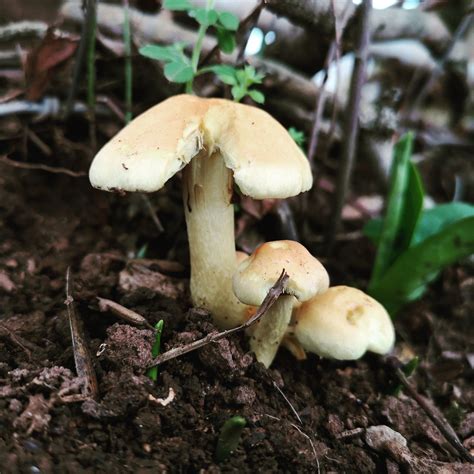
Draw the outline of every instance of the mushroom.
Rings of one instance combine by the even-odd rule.
[[[341,360],[352,360],[360,358],[367,350],[380,354],[386,354],[392,349],[395,339],[395,332],[390,316],[382,305],[374,299],[358,289],[345,286],[336,286],[330,288],[325,292],[302,304],[296,311],[295,318],[294,335],[304,349],[321,356]]]
[[[236,268],[234,233],[234,211],[232,203],[233,185],[234,179],[242,193],[257,199],[290,197],[309,189],[312,184],[312,176],[307,159],[284,128],[267,113],[254,107],[222,99],[206,99],[188,95],[177,95],[153,107],[136,118],[105,145],[94,158],[88,175],[94,187],[109,191],[129,191],[154,192],[163,187],[166,181],[183,168],[183,196],[191,260],[191,292],[193,303],[211,312],[217,325],[223,328],[233,327],[241,322],[242,305],[232,293],[232,276]]]
[[[329,277],[321,263],[308,252],[306,248],[297,242],[288,240],[263,243],[245,260],[240,264],[233,278],[233,285],[234,293],[241,302],[251,305],[258,306],[262,303],[269,290],[278,278],[284,268],[289,277],[285,291],[256,325],[251,335],[250,346],[259,362],[263,363],[267,368],[271,365],[290,322],[293,309],[298,300],[305,301],[322,292],[326,291],[329,285]]]

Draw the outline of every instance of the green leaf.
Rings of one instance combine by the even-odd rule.
[[[371,285],[376,282],[395,259],[397,255],[396,249],[398,244],[397,239],[400,239],[400,231],[403,226],[403,220],[405,209],[407,202],[407,190],[409,185],[411,172],[410,169],[410,162],[413,140],[413,133],[408,133],[403,136],[395,146],[394,151],[394,155],[391,172],[391,178],[390,189],[387,201],[387,208],[384,220],[379,244],[372,274]],[[410,238],[405,240],[411,240],[411,235]]]
[[[236,85],[237,81],[235,75],[235,68],[231,66],[227,65],[213,65],[200,69],[199,74],[207,72],[211,72],[215,73],[220,80],[226,84],[231,85]]]
[[[238,86],[234,86],[231,88],[231,92],[233,99],[237,102],[239,102],[246,94],[246,90],[240,86],[236,85]]]
[[[154,358],[160,354],[161,346],[161,337],[163,329],[164,322],[165,321],[161,320],[156,323],[155,327],[156,331],[155,340],[152,347],[151,353]],[[148,377],[155,381],[157,380],[158,371],[158,367],[157,366],[150,368],[147,372]]]
[[[300,148],[304,148],[303,147],[306,141],[306,137],[304,132],[299,130],[294,127],[289,127],[288,132],[289,134]]]
[[[185,11],[189,10],[193,7],[192,6],[188,0],[164,0],[163,7],[169,10],[178,11]]]
[[[411,244],[412,246],[422,242],[431,236],[439,232],[451,224],[466,217],[474,216],[474,206],[470,204],[462,202],[453,202],[451,203],[441,204],[422,212],[421,216],[414,232]],[[363,230],[364,234],[372,240],[376,245],[380,237],[382,227],[383,219],[373,219],[366,223]]]
[[[236,46],[235,34],[225,29],[221,28],[217,28],[217,34],[218,44],[221,51],[227,54],[232,53]]]
[[[251,98],[253,100],[257,103],[262,104],[265,102],[265,97],[263,93],[257,90],[253,89],[248,91],[248,94]]]
[[[183,43],[175,43],[174,45],[166,46],[151,45],[151,44],[143,46],[139,50],[140,54],[146,57],[157,60],[164,61],[178,61],[182,59],[184,55],[183,51],[184,45]]]
[[[434,235],[453,223],[464,218],[474,216],[474,206],[470,204],[462,202],[454,202],[450,203],[438,205],[431,209],[424,211],[418,225],[413,239],[413,243],[416,244],[421,242]]]
[[[235,15],[229,12],[220,12],[219,15],[219,22],[226,30],[235,31],[238,29],[239,25],[239,18]]]
[[[228,458],[237,447],[240,441],[242,432],[246,425],[246,419],[240,416],[233,416],[224,423],[222,427],[218,438],[215,455],[217,462],[221,462]]]
[[[205,26],[210,26],[216,24],[218,18],[218,14],[215,9],[211,9],[207,10],[206,8],[192,8],[189,12],[189,16],[195,18],[198,23]]]
[[[469,217],[449,225],[440,232],[431,236],[419,244],[412,247],[401,255],[377,282],[369,290],[370,294],[380,301],[392,313],[397,312],[404,304],[420,297],[426,289],[426,285],[435,278],[440,270],[453,263],[474,253],[474,217]]]
[[[182,61],[174,61],[166,64],[164,70],[165,77],[171,82],[180,83],[185,83],[191,80],[194,76],[194,72],[191,65],[189,63]]]

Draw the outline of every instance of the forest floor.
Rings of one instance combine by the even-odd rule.
[[[0,396],[0,472],[256,472],[318,472],[473,472],[470,465],[463,463],[416,402],[402,393],[395,397],[394,382],[383,359],[369,355],[356,362],[336,362],[312,357],[297,363],[287,351],[281,350],[271,370],[265,370],[248,352],[246,336],[239,334],[159,366],[156,384],[144,374],[154,333],[131,326],[108,313],[99,312],[96,297],[109,298],[144,316],[152,324],[164,320],[163,350],[193,340],[214,330],[209,315],[190,307],[185,269],[162,258],[171,251],[185,264],[186,244],[177,185],[162,194],[177,215],[173,241],[163,235],[150,245],[154,259],[130,259],[130,242],[138,234],[151,242],[155,230],[148,215],[130,217],[124,213],[124,198],[90,189],[89,180],[2,166],[0,193]],[[474,449],[474,404],[472,339],[474,330],[469,322],[474,306],[474,273],[471,266],[450,267],[422,300],[408,307],[395,322],[398,334],[396,354],[405,361],[416,353],[422,361],[411,381],[430,403],[437,406],[451,423],[468,449]],[[77,380],[65,301],[65,276],[68,265],[73,273],[72,295],[87,338],[98,379],[99,398],[75,402],[61,396],[77,392],[82,384]],[[335,255],[326,262],[334,284],[360,282],[368,275],[373,250],[364,237],[338,244]],[[237,448],[225,462],[216,463],[214,454],[220,427],[233,415],[241,415],[248,421]],[[374,442],[368,438],[381,435],[369,427],[386,425],[401,434],[408,444],[394,440]],[[317,248],[309,248],[317,256]]]

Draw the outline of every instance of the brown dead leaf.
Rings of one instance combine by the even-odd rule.
[[[27,86],[26,98],[30,100],[37,100],[42,96],[48,85],[52,77],[57,71],[58,68],[74,54],[78,45],[77,39],[71,37],[59,36],[51,26],[47,31],[45,36],[39,45],[30,52],[27,56],[25,64],[25,75]]]

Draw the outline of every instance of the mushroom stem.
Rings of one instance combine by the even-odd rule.
[[[270,366],[275,357],[281,342],[288,328],[291,318],[293,307],[296,301],[293,295],[281,295],[278,299],[258,323],[250,339],[250,345],[251,349],[255,354],[258,361],[265,365],[266,369]]]
[[[204,152],[192,160],[184,170],[183,196],[190,252],[191,268],[190,286],[193,303],[210,311],[218,327],[228,329],[242,323],[246,306],[235,297],[232,288],[232,277],[237,267],[234,234],[234,209],[231,201],[233,189],[232,171],[227,168],[219,152],[208,154]]]

